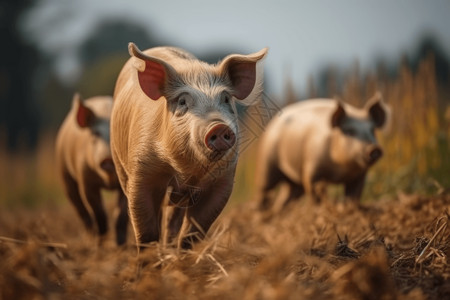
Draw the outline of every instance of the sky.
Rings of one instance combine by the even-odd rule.
[[[269,89],[275,94],[282,95],[286,80],[289,76],[298,90],[304,89],[309,76],[316,74],[319,69],[330,62],[348,66],[357,60],[363,69],[370,69],[378,57],[400,57],[402,53],[410,53],[416,45],[417,39],[425,33],[433,33],[440,41],[446,52],[450,54],[450,1],[446,0],[382,0],[372,1],[350,0],[272,1],[234,0],[221,1],[189,0],[110,0],[106,1],[92,0],[44,0],[24,17],[22,30],[43,50],[57,58],[55,67],[61,77],[67,80],[80,75],[74,49],[86,38],[100,20],[107,18],[128,18],[141,24],[160,40],[170,41],[173,45],[184,48],[197,55],[219,49],[239,49],[245,54],[255,52],[264,47],[270,47],[265,64],[266,81]]]

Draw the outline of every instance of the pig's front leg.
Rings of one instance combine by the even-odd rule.
[[[187,237],[183,238],[182,245],[183,249],[188,249],[192,247],[193,243],[203,239],[205,234],[222,211],[228,200],[231,194],[233,185],[233,176],[226,176],[213,182],[204,190],[200,194],[197,203],[191,207],[189,207],[186,216],[190,224],[190,229]]]
[[[312,198],[312,199],[316,204],[320,204],[321,200],[320,196],[318,195],[316,190],[315,187],[317,177],[315,174],[315,169],[313,164],[307,164],[304,171],[303,178],[303,184],[304,190],[307,195]]]
[[[135,233],[136,241],[139,245],[159,240],[160,235],[161,213],[161,206],[166,190],[166,188],[151,185],[147,182],[129,182],[129,187],[128,200],[130,217]],[[146,178],[146,176],[141,176]]]
[[[348,199],[353,202],[358,203],[361,198],[364,186],[366,174],[362,174],[361,176],[357,178],[352,181],[346,183],[345,186],[345,193],[346,199]]]

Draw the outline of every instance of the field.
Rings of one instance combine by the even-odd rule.
[[[332,77],[328,82],[330,95],[336,93],[348,102],[360,107],[376,90],[381,89],[386,102],[392,109],[391,125],[377,136],[386,154],[369,173],[361,206],[343,202],[341,189],[332,187],[321,205],[315,205],[306,199],[293,203],[284,211],[260,212],[252,200],[257,140],[264,130],[264,125],[279,108],[255,107],[241,120],[248,131],[238,166],[233,194],[225,210],[219,217],[205,240],[189,251],[182,251],[164,241],[150,245],[138,255],[131,227],[127,244],[119,248],[114,244],[113,231],[100,245],[96,238],[87,233],[62,193],[60,183],[54,172],[54,130],[42,135],[38,149],[34,152],[7,153],[4,143],[4,133],[0,131],[0,300],[19,299],[444,299],[450,298],[450,155],[450,113],[448,84],[440,87],[436,81],[433,56],[427,56],[414,72],[401,65],[396,78],[390,78],[377,74],[364,77],[350,75],[341,90],[334,90]],[[111,193],[104,193],[112,227],[115,202]],[[266,103],[276,103],[268,97]],[[309,93],[314,97],[314,86]]]
[[[358,207],[329,199],[319,206],[306,201],[294,203],[285,211],[274,214],[257,211],[252,202],[236,205],[225,212],[219,219],[206,240],[197,245],[190,251],[178,251],[173,245],[151,244],[138,258],[132,235],[126,246],[118,248],[114,245],[112,233],[100,247],[95,238],[85,233],[70,206],[66,205],[29,211],[23,209],[0,213],[0,299],[444,299],[450,295],[450,232],[449,224],[450,194],[443,190],[437,195],[429,197],[399,194],[396,199],[368,204]],[[111,213],[113,203],[109,202],[108,206]]]

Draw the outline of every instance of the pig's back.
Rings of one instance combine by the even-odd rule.
[[[305,100],[288,106],[282,109],[281,113],[270,122],[266,130],[266,135],[280,136],[284,136],[292,138],[304,135],[304,131],[319,127],[324,127],[323,130],[330,128],[332,113],[336,105],[334,101],[329,99],[314,99],[312,100]]]
[[[295,122],[308,123],[316,123],[321,122],[326,119],[330,119],[333,111],[336,107],[336,102],[331,99],[311,99],[309,100],[304,100],[288,106],[284,108],[280,116],[285,120],[291,117]]]
[[[110,96],[97,96],[88,99],[84,101],[85,106],[92,110],[97,117],[108,120],[111,116],[113,100],[114,99]]]
[[[56,140],[56,163],[58,170],[68,173],[74,178],[78,172],[77,168],[78,160],[83,159],[81,154],[85,147],[88,140],[88,134],[87,130],[82,130],[76,122],[76,106],[72,103],[71,109],[65,118],[58,132]]]
[[[197,60],[197,58],[192,54],[182,49],[174,47],[154,47],[143,51],[144,54],[155,57],[159,58],[169,63],[178,61],[189,60]]]
[[[303,175],[302,173],[306,162],[316,160],[323,155],[325,148],[325,144],[330,133],[331,127],[331,115],[336,105],[335,101],[328,99],[313,99],[301,101],[283,108],[281,114],[271,121],[266,130],[264,137],[264,149],[261,150],[266,152],[266,157],[279,167],[278,168],[293,181],[300,183]]]

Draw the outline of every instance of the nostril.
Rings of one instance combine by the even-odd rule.
[[[219,124],[214,126],[209,130],[205,136],[205,145],[210,149],[214,151],[218,151],[220,152],[225,151],[231,148],[235,143],[236,138],[234,133],[227,125],[223,124]]]
[[[383,153],[381,149],[377,147],[377,148],[372,149],[369,153],[369,158],[370,162],[374,163],[375,162],[380,158],[382,157]]]
[[[381,157],[381,151],[378,149],[374,150],[373,150],[371,154],[371,157],[374,159],[379,159],[377,158]]]

